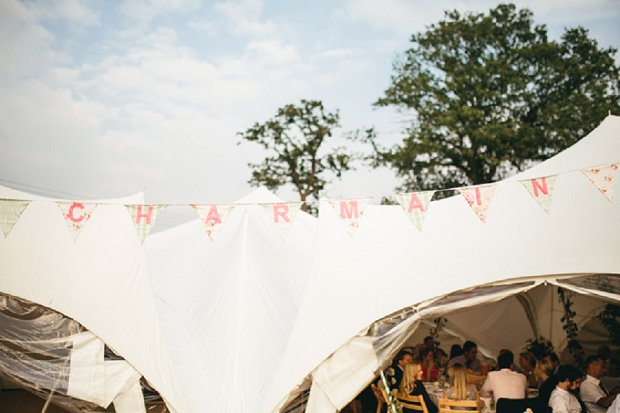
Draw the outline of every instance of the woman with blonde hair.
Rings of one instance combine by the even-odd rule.
[[[426,390],[421,380],[423,375],[423,372],[421,364],[415,363],[410,363],[405,367],[405,371],[399,389],[399,394],[407,395],[422,396],[429,413],[437,413],[438,409]]]
[[[550,411],[548,403],[551,393],[556,388],[556,379],[554,373],[554,367],[551,361],[547,359],[538,360],[535,370],[535,375],[541,384],[538,390],[538,401],[540,406],[539,411],[543,412]]]
[[[450,386],[446,393],[446,398],[454,400],[477,400],[478,394],[476,387],[472,384],[468,384],[467,379],[467,369],[461,364],[454,364],[449,370]]]

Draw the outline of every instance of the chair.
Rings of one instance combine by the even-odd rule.
[[[387,403],[384,391],[380,390],[374,383],[372,385],[371,383],[371,388],[375,397],[377,400],[377,406],[376,413],[381,413],[383,408],[383,405]]]
[[[396,398],[403,408],[403,409],[407,409],[424,413],[429,413],[426,405],[424,401],[423,396],[404,395],[397,392]]]
[[[535,399],[514,399],[500,398],[496,403],[496,413],[523,413],[529,408],[537,412],[542,411],[537,405],[539,400]]]
[[[458,412],[462,413],[464,411],[481,413],[481,405],[479,397],[475,400],[456,400],[448,399],[444,397],[438,400],[438,405],[439,413],[449,413]]]

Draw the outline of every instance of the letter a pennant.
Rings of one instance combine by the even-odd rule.
[[[161,212],[165,209],[166,205],[125,205],[131,217],[132,222],[135,227],[141,245],[143,243],[151,229],[155,224]]]
[[[75,242],[84,226],[87,224],[97,204],[91,204],[79,202],[56,202],[62,213],[64,219],[72,236],[74,242]]]
[[[21,216],[26,207],[30,204],[31,201],[13,200],[0,200],[0,226],[4,235],[4,237],[8,237],[8,235]]]
[[[370,200],[368,197],[363,199],[353,199],[347,200],[329,201],[331,205],[335,210],[350,236],[352,237],[359,227],[366,206]]]
[[[520,181],[530,194],[547,213],[549,212],[550,208],[554,185],[557,175],[549,175],[551,176],[529,179]]]
[[[618,163],[612,163],[607,165],[591,168],[581,170],[584,174],[599,190],[610,202],[613,201],[613,184],[618,167]]]
[[[191,205],[196,210],[200,220],[202,223],[206,231],[209,238],[213,241],[221,228],[228,214],[234,209],[235,205],[211,205]]]
[[[286,234],[290,228],[295,218],[303,203],[304,202],[299,202],[295,203],[281,203],[259,204],[268,215],[270,219],[283,236]]]
[[[477,216],[484,223],[486,223],[486,215],[496,188],[496,184],[488,184],[486,185],[482,185],[469,187],[459,188],[459,191]]]
[[[399,203],[407,215],[415,225],[420,232],[422,227],[428,207],[428,206],[435,191],[423,191],[421,192],[403,193],[397,195]]]

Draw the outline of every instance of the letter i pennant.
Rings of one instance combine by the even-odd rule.
[[[599,190],[609,201],[613,201],[613,184],[618,167],[618,163],[612,163],[607,165],[591,168],[581,170],[582,172]]]
[[[496,184],[489,184],[485,185],[481,185],[472,187],[466,187],[457,189],[462,195],[474,212],[483,223],[486,223],[486,215],[496,188]]]
[[[4,237],[8,237],[8,235],[21,216],[26,207],[30,204],[31,201],[13,200],[0,200],[0,226],[4,235]]]
[[[166,205],[126,205],[126,206],[136,230],[140,243],[142,245],[151,229],[155,224],[161,212],[165,209]]]
[[[370,198],[366,198],[362,199],[357,199],[333,201],[329,201],[330,204],[335,210],[350,236],[353,236],[359,227],[366,206],[370,200]]]
[[[287,233],[303,203],[304,202],[299,202],[295,203],[281,203],[259,204],[268,215],[270,219],[283,236]]]
[[[62,213],[64,219],[72,236],[74,242],[76,241],[82,229],[88,222],[97,204],[92,204],[77,202],[56,202]]]
[[[202,223],[206,231],[209,238],[213,241],[221,228],[228,214],[234,209],[235,205],[191,205],[196,210],[200,220]]]
[[[547,213],[549,213],[554,185],[557,175],[549,175],[551,176],[529,179],[520,181],[530,194]]]
[[[435,191],[424,191],[422,192],[405,193],[397,195],[399,203],[407,215],[415,225],[420,232],[422,227],[428,207],[428,206]]]

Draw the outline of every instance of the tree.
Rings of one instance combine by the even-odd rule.
[[[275,117],[263,123],[256,123],[250,128],[238,134],[242,139],[262,145],[270,154],[260,164],[248,163],[252,171],[252,177],[248,182],[255,187],[263,185],[272,190],[291,183],[304,203],[302,210],[313,211],[313,205],[308,203],[309,198],[319,200],[319,193],[329,181],[327,176],[331,173],[340,178],[343,172],[352,169],[353,155],[349,154],[344,147],[335,147],[329,153],[319,154],[321,147],[327,138],[331,138],[333,129],[339,127],[339,112],[326,112],[321,101],[309,100],[302,100],[298,106],[289,104],[279,108]]]
[[[611,111],[618,111],[619,69],[614,62],[615,48],[601,49],[584,28],[567,29],[559,42],[548,40],[545,25],[534,25],[532,12],[526,9],[517,10],[513,4],[501,4],[487,14],[462,14],[456,11],[446,12],[444,20],[430,26],[426,32],[412,35],[412,45],[395,63],[390,85],[375,106],[394,106],[413,115],[402,143],[391,148],[382,148],[371,138],[374,147],[373,164],[390,166],[403,180],[402,190],[437,189],[495,181],[514,171],[523,169],[568,147],[595,127]]]

